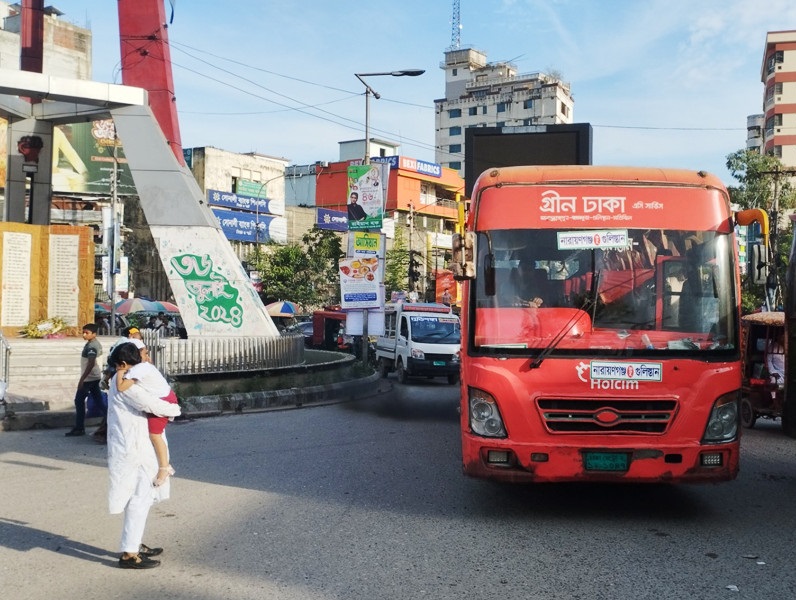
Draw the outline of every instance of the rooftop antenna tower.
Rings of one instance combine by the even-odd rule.
[[[461,43],[461,31],[462,27],[460,19],[460,0],[453,0],[453,8],[451,36],[451,43],[450,50],[456,50],[460,49]]]

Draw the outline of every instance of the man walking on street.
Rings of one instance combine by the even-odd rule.
[[[86,342],[81,354],[81,375],[77,388],[74,401],[76,411],[74,428],[65,434],[69,437],[85,435],[86,398],[90,393],[96,406],[107,410],[104,404],[100,387],[100,381],[102,377],[102,372],[98,358],[102,353],[102,348],[97,336],[98,326],[92,322],[83,327],[83,338]],[[102,438],[106,435],[102,431]]]

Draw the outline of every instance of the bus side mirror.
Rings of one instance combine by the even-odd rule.
[[[474,279],[476,274],[475,261],[474,259],[475,255],[476,236],[474,232],[466,232],[463,234],[453,234],[452,245],[452,269],[454,279],[458,281],[465,280]]]
[[[762,285],[766,284],[769,272],[768,263],[766,260],[766,249],[764,245],[759,243],[751,244],[750,261],[748,267],[750,281],[756,285]]]

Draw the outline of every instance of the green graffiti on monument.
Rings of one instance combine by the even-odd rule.
[[[238,292],[223,275],[214,268],[213,262],[208,255],[202,256],[190,254],[173,256],[170,262],[182,278],[191,297],[196,301],[199,317],[207,321],[216,323],[220,322],[227,323],[237,328],[242,324],[243,310],[239,303]]]

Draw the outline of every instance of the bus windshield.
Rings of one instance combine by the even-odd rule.
[[[477,352],[539,355],[540,350],[548,354],[613,356],[669,354],[724,357],[737,352],[734,278],[732,236],[714,231],[635,229],[592,230],[516,229],[479,232],[477,243],[479,276],[473,284],[474,309],[470,343]]]

